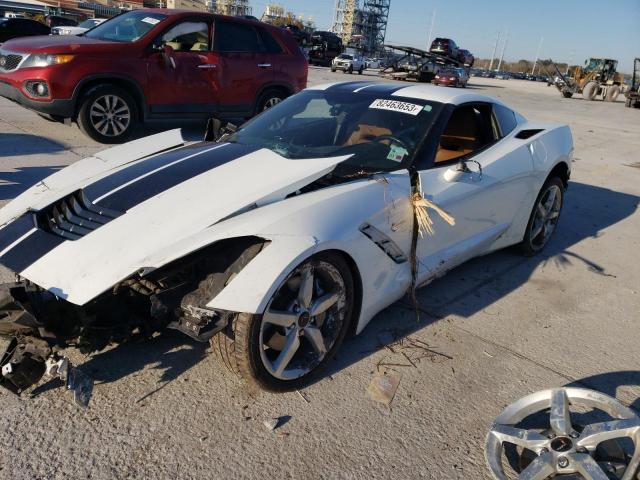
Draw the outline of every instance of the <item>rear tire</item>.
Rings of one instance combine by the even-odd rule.
[[[582,94],[584,99],[590,101],[595,100],[596,97],[598,93],[599,87],[598,83],[591,81],[593,82],[589,82],[584,86]]]
[[[605,95],[605,101],[611,102],[615,102],[617,99],[620,93],[620,88],[618,85],[614,85],[607,89],[606,97]]]
[[[274,89],[268,89],[260,95],[256,104],[254,115],[258,115],[258,114],[279,103],[287,97],[282,91]]]
[[[565,187],[562,181],[559,177],[550,177],[545,183],[541,189],[536,199],[528,222],[523,240],[520,245],[520,249],[525,256],[532,256],[538,253],[544,249],[555,231],[560,215],[563,204]],[[553,200],[550,198],[553,194]]]
[[[283,290],[296,295],[290,288],[290,283],[309,265],[314,265],[314,289],[322,288],[322,294],[326,295],[327,284],[321,285],[322,278],[320,273],[323,266],[339,276],[344,289],[344,308],[338,308],[338,302],[328,309],[321,326],[323,342],[330,338],[334,339],[323,355],[313,360],[309,355],[315,350],[306,351],[301,350],[312,345],[305,335],[300,336],[299,345],[285,367],[297,363],[293,368],[294,373],[291,378],[280,378],[271,371],[280,358],[278,352],[283,353],[289,340],[288,334],[272,333],[268,344],[264,343],[264,327],[266,314],[261,315],[244,313],[237,314],[227,329],[214,336],[210,341],[215,356],[232,372],[245,380],[251,387],[276,392],[290,391],[302,388],[318,379],[322,374],[340,346],[349,329],[352,318],[354,299],[354,283],[349,267],[341,255],[331,252],[323,252],[309,258],[293,271],[278,288],[268,305],[267,312],[272,303],[280,313],[284,313],[285,303],[276,304],[276,300]],[[297,377],[295,372],[310,365],[310,370]],[[275,360],[265,361],[268,352],[275,353]],[[308,326],[315,326],[316,318],[312,316]],[[335,327],[328,335],[325,327]],[[341,323],[335,323],[344,311]],[[286,367],[279,377],[286,377]],[[278,346],[270,346],[277,341],[281,344]],[[274,339],[276,335],[283,338]]]
[[[363,69],[364,71],[363,67],[360,67],[359,71],[358,69],[358,74],[361,75],[363,74]]]
[[[562,96],[565,98],[572,98],[573,94],[572,92],[562,92]]]
[[[90,89],[82,98],[77,117],[77,122],[82,132],[97,142],[105,144],[116,144],[125,142],[132,134],[138,122],[138,110],[136,102],[126,90],[109,84],[101,84]]]

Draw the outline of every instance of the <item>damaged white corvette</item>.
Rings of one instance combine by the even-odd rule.
[[[60,171],[29,189],[0,211],[0,263],[17,273],[19,282],[2,286],[0,297],[0,333],[13,337],[2,360],[0,383],[17,394],[36,383],[46,373],[66,376],[71,389],[79,372],[58,355],[59,348],[71,345],[93,352],[135,334],[147,334],[170,326],[200,341],[210,341],[227,366],[261,388],[273,391],[292,390],[316,380],[349,331],[359,333],[375,314],[417,286],[423,285],[472,257],[517,244],[529,255],[545,247],[558,221],[570,173],[572,138],[568,126],[530,122],[495,99],[451,89],[362,82],[312,87],[288,99],[239,128],[227,127],[207,141],[187,144],[178,131],[169,131],[106,150]],[[444,210],[427,218],[426,235],[417,213],[425,204]]]

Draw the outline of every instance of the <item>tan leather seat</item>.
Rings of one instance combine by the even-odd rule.
[[[205,42],[196,42],[191,48],[190,50],[193,51],[207,51],[208,49],[209,48],[207,43]]]
[[[474,107],[462,107],[454,111],[444,132],[441,137],[435,159],[435,163],[446,162],[472,153],[477,148],[478,142],[478,127],[476,113]]]
[[[165,45],[170,46],[173,50],[177,51],[181,51],[182,49],[183,48],[181,43],[173,41],[169,42],[166,42]]]
[[[348,139],[345,143],[345,145],[353,145],[371,142],[373,139],[383,135],[391,135],[392,131],[387,128],[371,125],[365,124],[361,124],[356,128]]]

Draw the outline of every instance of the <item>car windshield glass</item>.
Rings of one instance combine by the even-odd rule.
[[[350,60],[353,58],[351,55],[344,54],[343,54],[339,55],[340,60],[341,59],[345,59]]]
[[[91,20],[86,20],[78,25],[78,27],[90,29],[97,25],[99,22],[95,20],[89,19]]]
[[[292,159],[303,159],[339,156],[351,156],[339,168],[349,173],[391,171],[408,166],[420,144],[442,109],[442,104],[416,99],[354,92],[308,90],[293,96],[259,115],[225,140],[232,142],[271,150],[284,157]]]
[[[84,34],[86,37],[109,41],[124,42],[133,42],[141,38],[159,23],[167,17],[166,15],[141,11],[132,11],[115,17],[107,21],[102,23]]]

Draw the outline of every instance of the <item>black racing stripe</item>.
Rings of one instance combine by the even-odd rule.
[[[325,90],[331,92],[335,91],[348,92],[352,92],[357,89],[374,83],[370,81],[369,82],[363,81],[352,81],[350,82],[340,83],[329,87]]]
[[[379,83],[363,91],[363,93],[367,92],[371,94],[384,95],[391,95],[396,92],[402,89],[407,87],[407,85],[402,85],[383,83]]]
[[[100,206],[119,211],[126,211],[139,204],[181,183],[217,167],[232,161],[257,150],[259,148],[238,144],[227,144],[214,150],[175,164],[131,184],[95,203]],[[215,146],[210,143],[208,148]],[[95,199],[89,196],[90,200]]]
[[[212,143],[199,143],[192,145],[172,150],[133,164],[95,182],[84,189],[85,194],[92,199],[99,198],[117,187],[135,179],[156,169],[162,167],[187,156],[212,147]]]
[[[15,272],[21,272],[45,255],[65,241],[63,238],[48,233],[41,230],[37,230],[7,252],[0,258],[0,263]]]
[[[25,214],[12,222],[4,228],[0,230],[0,252],[16,241],[30,230],[35,227],[34,219],[32,214]]]

